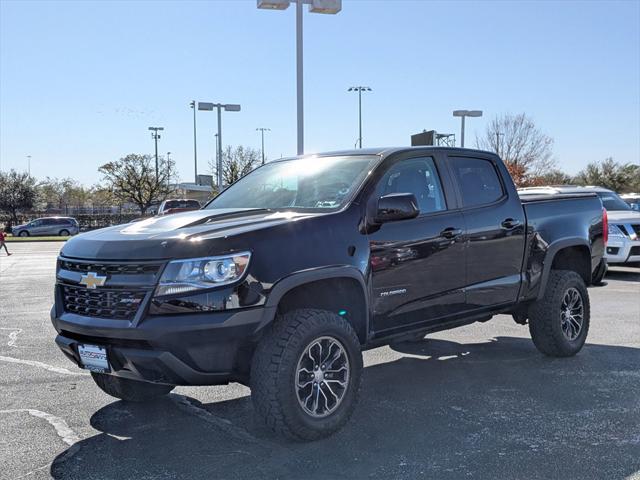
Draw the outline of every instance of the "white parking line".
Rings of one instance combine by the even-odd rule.
[[[23,478],[29,476],[47,468],[50,468],[53,463],[59,464],[67,460],[78,451],[80,447],[76,444],[81,441],[78,436],[68,425],[65,420],[52,414],[35,409],[7,409],[5,410],[0,410],[0,414],[23,413],[27,413],[34,417],[44,419],[55,429],[56,433],[70,448],[61,456],[57,458],[54,462],[31,471],[19,478]]]
[[[40,362],[36,361],[28,360],[18,359],[11,357],[0,356],[0,361],[11,363],[23,364],[40,368],[57,373],[61,374],[70,375],[79,375],[84,376],[89,375],[89,373],[81,370],[77,371],[71,371],[67,369],[61,367],[57,367]]]
[[[71,446],[80,441],[79,437],[75,433],[62,418],[56,416],[36,409],[7,409],[5,410],[0,410],[0,414],[15,413],[22,413],[26,412],[32,416],[46,420],[49,424],[53,426],[58,436],[66,443]]]
[[[17,348],[15,344],[17,339],[17,335],[21,333],[22,333],[23,330],[19,328],[4,327],[0,327],[0,330],[10,330],[9,337],[9,341],[7,344],[8,346]]]

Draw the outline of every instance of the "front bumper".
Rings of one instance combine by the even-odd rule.
[[[617,264],[631,262],[640,262],[640,240],[633,240],[623,237],[609,237],[606,247],[606,252],[605,257],[609,264]]]
[[[81,366],[78,351],[78,344],[100,345],[106,348],[112,374],[121,377],[150,382],[177,385],[208,385],[225,384],[231,381],[246,382],[251,354],[260,331],[272,312],[268,308],[260,307],[205,314],[200,313],[186,315],[145,317],[135,325],[125,320],[114,320],[85,317],[71,313],[56,313],[55,305],[51,313],[52,322],[58,333],[55,341],[64,354],[79,367]]]

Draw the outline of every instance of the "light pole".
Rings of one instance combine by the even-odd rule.
[[[495,136],[496,134],[496,154],[499,155],[499,151],[500,139],[501,136],[504,136],[504,133],[499,133],[501,132],[496,131]]]
[[[257,130],[255,131],[260,131],[261,133],[261,143],[262,161],[262,165],[266,164],[265,163],[265,158],[264,139],[264,132],[266,131],[270,131],[270,128],[260,127],[255,129]]]
[[[155,145],[155,167],[156,181],[159,177],[158,162],[158,139],[162,138],[161,137],[158,133],[158,131],[162,131],[165,129],[162,127],[149,127],[148,130],[152,131],[152,138],[154,139]]]
[[[190,102],[190,106],[193,110],[193,130],[194,152],[194,180],[196,184],[198,180],[197,155],[197,146],[196,123],[196,102],[197,101],[193,100]]]
[[[26,155],[26,156],[28,163],[28,174],[30,177],[30,165],[32,156],[30,155]]]
[[[167,152],[166,154],[167,158],[166,170],[167,176],[167,188],[171,187],[170,186],[170,170],[171,172],[170,163],[170,158],[171,152]]]
[[[296,62],[297,66],[296,71],[297,99],[297,155],[304,155],[304,119],[303,94],[303,4],[309,4],[309,11],[313,13],[332,14],[336,14],[341,10],[342,4],[342,0],[257,0],[257,6],[262,9],[283,10],[287,9],[292,2],[296,3]]]
[[[483,112],[479,110],[457,110],[453,112],[453,117],[461,117],[461,147],[464,148],[465,128],[465,117],[481,117]]]
[[[222,185],[223,181],[222,176],[222,130],[221,123],[222,119],[221,112],[223,108],[226,111],[231,111],[236,112],[241,110],[241,106],[237,104],[227,104],[202,102],[198,102],[198,110],[211,111],[215,108],[217,109],[218,129],[217,138],[218,136],[218,144],[216,164],[217,170],[217,183],[219,191],[222,191]]]
[[[359,120],[359,135],[358,140],[359,144],[359,148],[362,148],[362,110],[361,106],[362,106],[361,100],[363,91],[372,91],[371,87],[363,86],[355,86],[348,89],[349,92],[353,91],[357,91],[358,93]]]

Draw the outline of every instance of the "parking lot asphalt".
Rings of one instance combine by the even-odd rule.
[[[346,428],[328,439],[308,444],[284,442],[263,429],[255,417],[247,388],[236,384],[218,387],[178,387],[167,398],[143,405],[125,403],[103,394],[87,374],[67,361],[54,344],[55,332],[48,317],[53,295],[56,256],[62,243],[11,244],[12,257],[0,256],[0,478],[121,479],[205,478],[209,479],[282,478],[340,479],[345,478],[425,478],[640,479],[640,269],[612,268],[605,287],[590,288],[592,316],[587,346],[574,358],[552,360],[536,352],[526,329],[506,316],[430,336],[420,343],[399,343],[365,352],[365,372],[359,405]]]

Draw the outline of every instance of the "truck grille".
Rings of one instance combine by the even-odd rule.
[[[146,292],[142,290],[134,290],[130,289],[126,290],[114,289],[90,290],[86,288],[67,285],[61,285],[64,309],[67,312],[86,316],[125,320],[132,320],[135,316],[141,303],[143,302]]]
[[[65,270],[84,273],[91,272],[102,275],[109,275],[148,274],[156,274],[161,266],[157,264],[118,264],[100,263],[78,262],[67,260],[59,260],[59,267]]]

